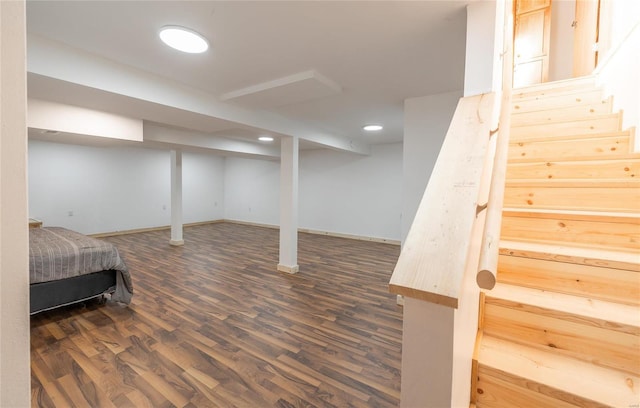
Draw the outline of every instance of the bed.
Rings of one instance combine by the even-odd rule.
[[[129,305],[133,292],[133,288],[129,272],[116,247],[107,242],[89,237],[74,231],[59,227],[29,228],[30,310],[31,315],[47,310],[98,297],[109,297],[114,301]]]

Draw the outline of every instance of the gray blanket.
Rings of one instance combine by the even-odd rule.
[[[61,227],[49,227],[45,228],[30,228],[29,258],[30,264],[30,283],[37,283],[64,279],[80,275],[106,270],[117,270],[117,281],[116,290],[112,297],[112,300],[128,304],[131,300],[133,289],[130,275],[126,266],[120,256],[116,247],[107,242],[95,239]]]

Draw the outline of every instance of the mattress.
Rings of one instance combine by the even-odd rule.
[[[62,280],[101,271],[112,270],[117,272],[116,290],[112,296],[112,300],[127,304],[130,303],[133,292],[133,288],[130,275],[126,265],[120,256],[116,247],[108,242],[89,237],[74,231],[59,227],[46,227],[29,229],[30,236],[29,255],[30,284]]]

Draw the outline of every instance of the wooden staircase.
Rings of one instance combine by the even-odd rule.
[[[474,383],[472,387],[472,403],[479,407],[638,407],[640,403],[640,153],[632,153],[634,131],[621,129],[621,113],[612,113],[612,99],[604,99],[590,77],[513,90],[509,151],[497,281],[496,287],[482,296],[478,339],[474,359]]]

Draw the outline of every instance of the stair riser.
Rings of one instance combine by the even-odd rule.
[[[561,108],[552,110],[525,112],[511,115],[511,126],[533,125],[551,122],[575,120],[582,119],[599,115],[608,114],[612,113],[612,98],[606,100],[583,106]]]
[[[619,114],[613,114],[590,119],[564,122],[543,123],[535,125],[523,126],[512,126],[510,130],[510,142],[524,141],[531,139],[537,139],[542,135],[553,137],[559,137],[579,134],[584,135],[621,131],[621,122]]]
[[[633,271],[594,266],[512,256],[500,254],[498,268],[498,281],[504,283],[574,295],[633,305],[640,305],[640,273]]]
[[[560,93],[573,93],[593,91],[597,90],[594,79],[587,77],[575,78],[553,83],[547,82],[520,88],[516,88],[512,90],[512,100],[517,100],[543,96],[556,95]]]
[[[508,374],[480,364],[478,370],[477,395],[476,408],[502,408],[525,407],[548,408],[575,408],[576,406],[592,408],[601,408],[605,406],[578,396],[570,394],[548,386],[518,376],[514,374]]]
[[[616,219],[617,222],[608,222],[594,221],[587,219],[540,218],[504,215],[502,221],[501,238],[507,240],[537,242],[553,244],[568,244],[614,250],[623,248],[633,250],[640,250],[640,219],[630,219],[625,222]]]
[[[545,96],[517,99],[512,100],[512,112],[516,113],[554,109],[563,108],[570,106],[582,106],[602,102],[604,99],[600,90],[592,90],[590,91],[573,93],[569,93],[557,95],[547,95]]]
[[[587,187],[583,188],[566,186],[546,187],[542,186],[518,187],[506,185],[504,199],[504,206],[516,208],[530,208],[568,210],[601,211],[616,212],[640,212],[640,190],[636,187]]]
[[[512,163],[508,166],[506,174],[507,180],[518,179],[579,179],[583,178],[588,179],[621,179],[625,178],[634,179],[640,179],[640,158],[635,159],[613,159],[605,161],[595,161],[591,160],[581,161],[556,161],[521,163]]]
[[[508,162],[543,160],[548,160],[551,158],[561,158],[565,160],[582,157],[596,159],[602,159],[613,158],[617,156],[629,154],[631,148],[629,136],[615,136],[617,137],[590,138],[575,140],[569,140],[555,141],[551,140],[545,141],[511,143],[509,147],[508,156]]]
[[[530,346],[553,348],[555,352],[605,367],[621,370],[635,375],[640,374],[640,357],[636,354],[640,347],[640,328],[615,324],[597,319],[572,315],[561,311],[540,308],[487,297],[485,307],[484,334]]]
[[[477,407],[571,407],[636,406],[640,398],[640,324],[638,314],[640,304],[640,155],[633,153],[633,129],[621,132],[622,113],[611,114],[612,98],[604,99],[600,91],[590,87],[591,79],[544,85],[513,92],[508,162],[496,287],[484,295],[480,323],[481,336],[474,357],[474,394]]]

